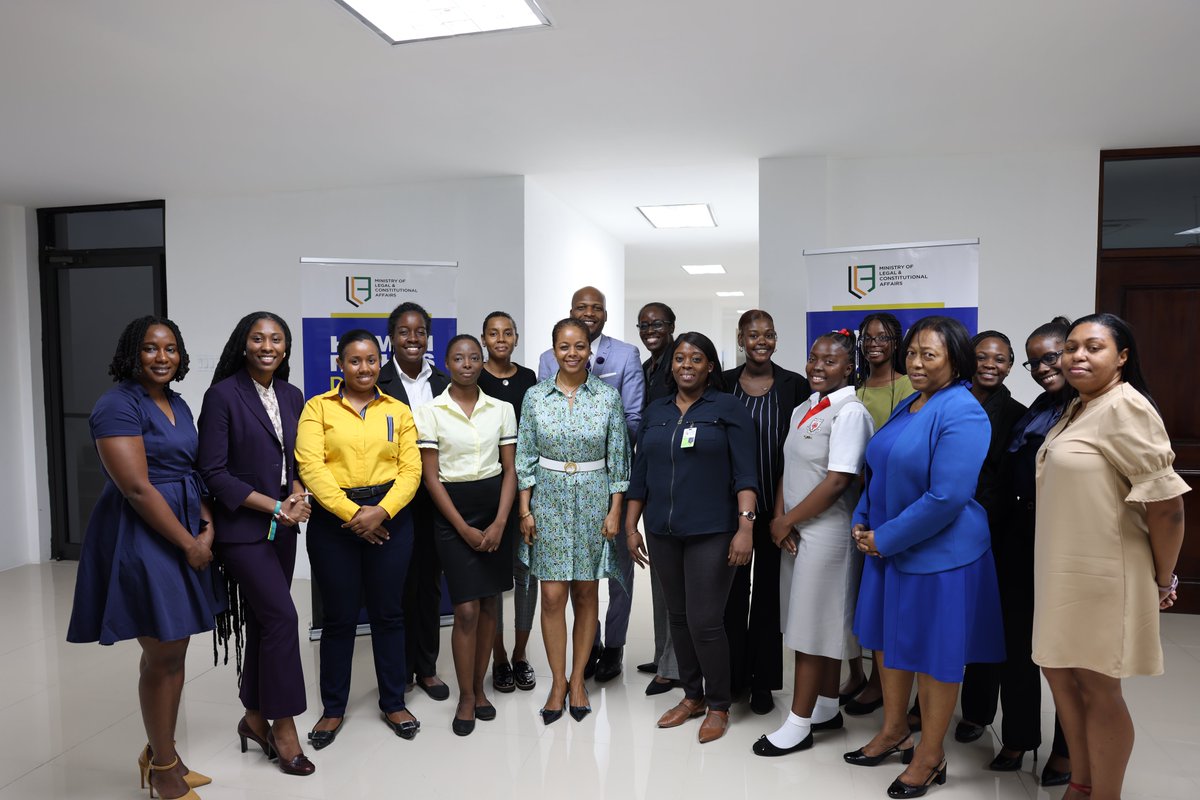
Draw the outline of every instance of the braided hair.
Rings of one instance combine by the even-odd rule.
[[[188,371],[190,362],[179,327],[169,318],[153,315],[148,315],[132,320],[124,329],[119,339],[108,370],[114,381],[137,380],[143,373],[140,356],[141,349],[147,330],[151,327],[158,325],[167,327],[175,337],[177,350],[179,357],[179,365],[172,380],[182,382]]]
[[[860,336],[857,347],[854,352],[855,356],[855,385],[861,387],[865,384],[870,372],[870,366],[863,349],[863,338],[870,323],[879,322],[884,328],[888,336],[892,338],[894,346],[891,363],[894,372],[898,375],[907,374],[901,344],[902,338],[902,329],[899,320],[892,314],[888,312],[874,312],[864,317],[860,323],[858,328]]]
[[[284,354],[275,372],[275,376],[286,381],[290,373],[290,361],[292,346],[292,337],[290,329],[286,322],[276,314],[265,311],[257,311],[244,316],[237,324],[230,336],[219,359],[212,381],[213,385],[244,369],[246,359],[246,345],[249,334],[254,324],[262,319],[268,319],[279,325],[284,333]]]

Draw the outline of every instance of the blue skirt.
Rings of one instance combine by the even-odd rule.
[[[893,559],[869,558],[865,560],[853,629],[863,647],[882,652],[885,667],[930,675],[937,680],[950,683],[962,682],[965,665],[971,663],[999,663],[1005,660],[1003,629],[998,586],[992,553],[990,549],[973,563],[942,572],[923,574],[904,573],[895,567]]]

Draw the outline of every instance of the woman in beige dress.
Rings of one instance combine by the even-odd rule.
[[[1175,602],[1177,582],[1174,572],[1184,533],[1183,495],[1189,488],[1171,467],[1174,457],[1165,428],[1142,378],[1136,346],[1128,324],[1112,314],[1094,314],[1076,321],[1066,339],[1062,363],[1069,383],[1080,393],[1048,435],[1038,455],[1033,656],[1049,682],[1071,754],[1073,779],[1065,796],[1069,800],[1119,798],[1135,732],[1121,692],[1121,678],[1135,675],[1157,675],[1163,672],[1158,613]]]

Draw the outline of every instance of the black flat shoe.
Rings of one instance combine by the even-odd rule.
[[[764,690],[755,690],[751,692],[749,703],[751,711],[758,715],[764,715],[769,713],[774,710],[775,704],[771,692]]]
[[[382,714],[384,721],[398,737],[407,740],[411,740],[415,738],[421,726],[420,722],[416,720],[407,720],[397,723],[392,721],[386,714]]]
[[[452,731],[459,736],[466,736],[472,733],[475,727],[475,719],[464,720],[456,717],[452,721]]]
[[[845,713],[854,716],[863,716],[872,713],[883,706],[883,701],[882,696],[876,699],[876,700],[864,703],[856,699],[848,701],[844,706]]]
[[[755,755],[767,757],[777,757],[804,750],[810,749],[813,745],[813,736],[811,731],[800,743],[788,748],[781,748],[770,742],[766,735],[762,735],[752,746],[752,751]]]
[[[839,693],[839,705],[844,705],[851,701],[868,686],[869,680],[864,675],[864,677],[861,683],[851,691],[843,693]]]
[[[516,688],[526,692],[536,687],[536,675],[531,665],[527,661],[515,660],[512,665]]]
[[[1071,780],[1072,773],[1070,771],[1062,772],[1052,769],[1048,764],[1043,770],[1041,774],[1040,785],[1043,787],[1051,787],[1067,785]]]
[[[260,746],[263,752],[269,759],[273,759],[275,755],[269,742],[255,733],[243,716],[240,720],[237,726],[237,734],[240,740],[241,752],[246,754],[247,750],[247,739],[251,740]]]
[[[431,686],[425,684],[419,677],[415,685],[433,700],[438,701],[444,701],[448,699],[450,694],[449,688],[444,682],[440,682]]]
[[[308,733],[308,740],[312,745],[314,750],[319,750],[328,746],[333,743],[344,724],[345,718],[344,716],[333,730],[313,730]]]
[[[673,679],[668,679],[664,682],[659,682],[656,677],[650,681],[645,690],[646,696],[653,696],[665,693],[681,686],[680,681]]]
[[[496,708],[492,705],[475,706],[475,718],[481,721],[491,721],[495,719],[497,715]]]
[[[636,669],[639,672],[650,674],[657,674],[658,668],[658,664],[655,662],[648,662],[643,664],[637,665]]]
[[[555,722],[563,716],[564,708],[567,704],[567,700],[570,688],[568,684],[562,700],[562,705],[557,709],[550,709],[543,707],[539,712],[542,718],[543,724],[547,726]]]
[[[947,765],[944,758],[940,765],[932,770],[924,783],[919,786],[911,786],[903,782],[898,778],[890,785],[887,791],[888,796],[892,798],[912,798],[924,796],[927,792],[929,787],[934,784],[945,785],[947,777]]]
[[[899,746],[910,738],[911,733],[882,753],[875,756],[866,755],[863,748],[844,754],[843,758],[847,763],[858,766],[873,767],[878,765],[895,752],[901,754],[903,764],[911,764],[915,748],[915,744],[903,749]]]
[[[962,720],[957,725],[955,729],[954,736],[955,740],[962,743],[969,743],[978,740],[984,733],[985,727],[966,720]]]
[[[840,711],[832,718],[824,722],[816,723],[812,723],[811,730],[815,732],[834,730],[840,729],[844,727],[844,717]]]
[[[1019,751],[1015,757],[1004,756],[1002,752],[996,756],[990,763],[986,769],[999,772],[1012,772],[1019,771],[1022,767],[1025,751]]]
[[[494,663],[492,669],[492,678],[493,688],[502,693],[510,693],[516,691],[516,684],[514,671],[512,665],[505,663]]]

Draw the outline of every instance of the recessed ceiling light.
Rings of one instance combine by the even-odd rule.
[[[722,265],[718,264],[709,264],[707,265],[682,265],[683,270],[692,275],[721,274],[726,274],[726,271]]]
[[[743,297],[745,292],[741,291],[717,291],[716,294],[719,297]]]
[[[549,21],[537,6],[536,0],[336,0],[391,44],[471,34],[550,25]]]
[[[652,226],[656,228],[683,228],[716,227],[715,219],[708,204],[677,204],[675,205],[637,206],[637,208]]]
[[[1186,230],[1176,233],[1175,235],[1200,235],[1200,227],[1190,229]]]

